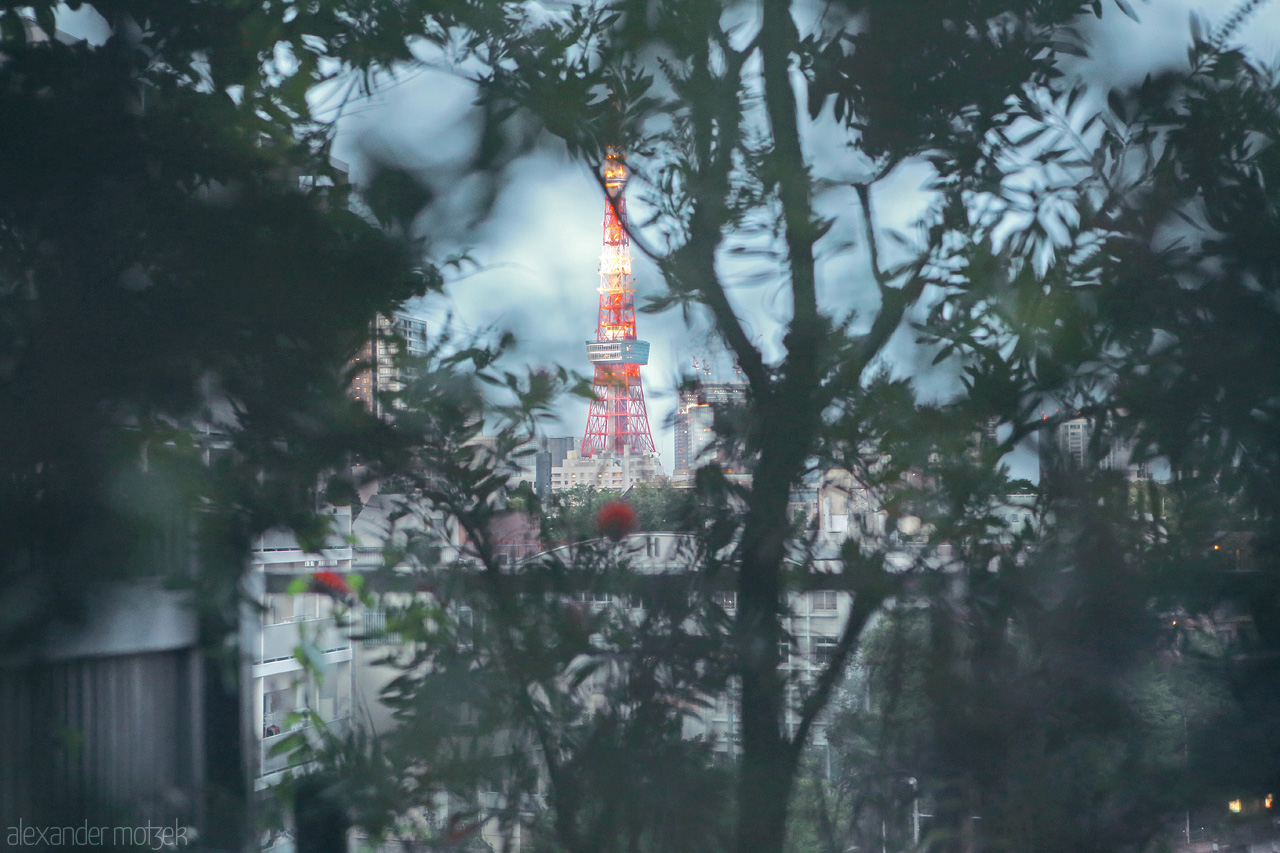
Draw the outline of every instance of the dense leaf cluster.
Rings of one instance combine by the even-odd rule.
[[[143,571],[165,525],[199,529],[201,603],[228,618],[249,537],[281,523],[318,542],[317,480],[353,460],[396,460],[404,510],[448,523],[388,557],[421,581],[418,595],[384,602],[403,645],[386,696],[401,726],[384,741],[354,734],[333,753],[362,826],[389,835],[444,796],[454,816],[442,839],[487,822],[549,850],[783,849],[790,836],[836,850],[906,839],[907,803],[931,803],[930,849],[1138,850],[1157,834],[1167,810],[1277,786],[1279,602],[1273,537],[1280,458],[1276,361],[1266,356],[1277,331],[1277,88],[1275,75],[1227,46],[1255,2],[1212,32],[1196,25],[1186,66],[1099,101],[1064,70],[1086,53],[1080,21],[1113,13],[1098,2],[839,2],[812,20],[798,4],[631,0],[554,9],[518,2],[333,3],[101,3],[109,37],[100,46],[29,38],[14,6],[0,13],[0,383],[6,406],[0,559],[4,641],[47,622],[47,610],[95,576]],[[350,362],[372,315],[439,283],[405,244],[351,213],[305,95],[339,71],[358,87],[424,56],[460,68],[477,83],[480,142],[469,163],[483,173],[548,137],[590,165],[620,145],[653,217],[633,239],[661,269],[666,289],[649,307],[708,319],[747,383],[747,405],[717,423],[720,445],[752,475],[747,485],[708,465],[688,495],[642,490],[631,495],[645,528],[687,530],[677,572],[655,581],[626,546],[589,542],[597,495],[568,495],[544,513],[549,540],[580,543],[513,569],[495,526],[517,498],[512,465],[574,379],[566,372],[502,372],[498,345],[441,343],[407,390],[392,426],[374,421],[342,396]],[[793,523],[794,496],[834,470],[875,505],[856,537],[835,546]],[[818,587],[852,593],[848,622],[815,668],[786,668],[796,593]],[[914,236],[894,239],[876,215],[884,187],[912,166],[926,170],[929,201]],[[386,174],[369,188],[375,217],[404,236],[431,194]],[[709,702],[732,708],[738,734],[727,768],[684,729]],[[1006,523],[1016,483],[1004,463],[1038,445],[1045,465],[1026,524]],[[1177,474],[1170,485],[1135,488],[1099,465],[1117,443]],[[1094,425],[1082,471],[1051,451],[1053,429],[1078,415]],[[780,340],[766,348],[745,299],[760,281],[777,293]],[[941,394],[901,372],[902,352],[955,381]],[[1226,644],[1206,641],[1230,605],[1252,626]],[[830,779],[804,776],[822,738],[837,755]],[[864,690],[846,705],[839,685],[853,666]],[[54,6],[37,2],[31,14],[49,32]],[[1173,767],[1183,773],[1172,793],[1157,781]],[[1231,532],[1233,563],[1212,556]]]

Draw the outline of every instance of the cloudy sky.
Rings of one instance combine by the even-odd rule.
[[[437,328],[447,311],[462,330],[511,329],[521,341],[517,359],[535,365],[559,364],[589,374],[583,343],[594,336],[604,203],[597,180],[553,144],[517,164],[494,188],[458,180],[459,166],[475,142],[475,125],[467,119],[475,90],[459,75],[416,67],[393,79],[384,79],[373,96],[342,103],[343,85],[313,92],[317,115],[338,122],[334,154],[349,164],[358,182],[373,159],[415,170],[439,195],[419,224],[432,241],[436,258],[465,249],[479,264],[453,276],[446,299],[410,306],[413,312],[429,318]],[[1190,14],[1197,11],[1211,29],[1229,16],[1237,0],[1131,0],[1141,23],[1126,18],[1109,0],[1105,0],[1102,20],[1084,20],[1093,55],[1073,69],[1092,85],[1094,103],[1101,105],[1107,89],[1138,82],[1149,70],[1186,65]],[[731,367],[702,326],[686,329],[678,312],[639,316],[638,335],[652,343],[650,362],[643,372],[651,428],[668,472],[673,458],[672,416],[675,384],[695,360],[716,362],[711,379],[732,379]],[[819,246],[819,268],[828,310],[874,309],[876,300],[869,288],[855,286],[866,281],[865,262],[848,221],[835,227]],[[778,280],[753,281],[749,264],[725,269],[736,282],[734,294],[745,323],[767,355],[777,355],[787,304]],[[876,186],[873,200],[881,228],[907,232],[929,199],[920,188],[928,173],[918,168],[903,168]],[[1232,40],[1257,58],[1270,61],[1280,56],[1280,0],[1274,0],[1255,12]],[[931,376],[907,334],[900,334],[891,348],[895,369],[914,375],[921,386],[943,395],[951,379],[940,369]],[[92,41],[105,36],[105,22],[88,7],[72,13],[64,5],[59,12],[59,28]],[[819,131],[807,139],[810,151],[837,173],[846,154],[837,141]],[[587,404],[567,400],[559,423],[548,430],[550,434],[582,435]],[[647,259],[636,257],[635,278],[639,297],[661,292],[659,276]],[[492,214],[475,222],[474,200],[497,190]],[[834,194],[819,201],[820,212],[833,215],[853,197]],[[1033,474],[1034,462],[1025,459],[1014,466]]]
[[[501,181],[492,215],[474,224],[466,203],[484,190],[465,186],[445,193],[421,223],[440,253],[466,248],[480,265],[451,282],[448,299],[414,307],[437,322],[446,309],[463,329],[503,328],[515,331],[521,343],[518,358],[533,364],[559,364],[589,373],[583,342],[594,336],[603,202],[597,181],[582,167],[551,145],[518,165]],[[448,72],[415,70],[385,84],[374,97],[344,106],[334,154],[352,163],[357,180],[368,157],[399,162],[423,174],[436,188],[447,188],[475,133],[464,117],[474,94],[469,84]],[[1092,84],[1099,102],[1108,88],[1138,81],[1148,70],[1186,63],[1190,11],[1196,8],[1211,26],[1221,22],[1236,4],[1229,2],[1152,2],[1134,4],[1142,23],[1134,23],[1106,2],[1102,21],[1088,24],[1093,56],[1077,70]],[[718,349],[702,328],[687,330],[678,312],[639,316],[638,335],[652,342],[650,363],[643,373],[651,426],[666,469],[672,468],[673,442],[670,424],[676,380],[696,359],[713,358]],[[906,230],[928,200],[920,188],[923,171],[907,169],[879,185],[875,203],[882,226]],[[767,352],[775,352],[786,305],[776,281],[738,289],[744,318]],[[1280,3],[1270,3],[1253,16],[1236,38],[1256,56],[1272,60],[1280,49]],[[829,283],[863,275],[865,261],[837,229],[822,248],[821,273]],[[568,402],[553,434],[581,435],[586,419],[586,404]],[[651,263],[637,257],[635,270],[639,296],[660,292],[661,282]],[[893,348],[900,370],[918,371],[906,336]],[[730,363],[721,358],[712,378],[731,379]],[[857,289],[845,288],[844,308],[858,308]],[[317,107],[331,106],[335,99],[322,93]]]

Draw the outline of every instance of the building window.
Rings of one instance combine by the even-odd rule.
[[[837,642],[834,637],[817,636],[812,638],[811,645],[813,662],[820,664],[825,664],[833,655]]]
[[[469,607],[464,606],[458,609],[456,624],[456,634],[459,648],[464,651],[473,648],[475,636],[475,620],[474,611]]]
[[[713,602],[727,612],[734,612],[736,609],[736,592],[732,591],[718,591],[713,593]]]
[[[837,610],[837,595],[835,591],[827,590],[815,591],[810,594],[811,602],[811,609],[813,612],[832,613]]]
[[[618,601],[613,594],[602,592],[579,592],[574,595],[575,600],[581,603],[590,605],[595,609],[601,609]]]
[[[398,636],[387,631],[387,615],[385,609],[376,608],[364,611],[362,618],[362,641],[365,646],[373,647],[394,645],[401,641]]]

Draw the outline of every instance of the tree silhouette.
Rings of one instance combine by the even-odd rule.
[[[112,3],[89,5],[101,25],[91,44],[56,33],[57,4],[41,2],[0,10],[0,324],[0,382],[5,450],[0,465],[0,598],[0,651],[38,662],[44,639],[72,629],[94,606],[100,583],[156,575],[191,590],[210,662],[207,691],[210,842],[239,845],[246,796],[239,753],[236,635],[241,611],[239,584],[252,538],[269,527],[291,526],[307,544],[319,542],[328,524],[318,509],[328,478],[360,454],[374,467],[397,452],[393,435],[346,396],[351,363],[374,315],[440,283],[419,250],[348,210],[351,188],[327,156],[325,132],[309,118],[306,91],[324,77],[311,35],[326,33],[325,56],[341,54],[357,26],[331,8],[294,15],[274,5]],[[39,803],[62,796],[38,755],[30,766],[14,768]],[[285,43],[292,44],[293,68],[277,68],[261,59]]]

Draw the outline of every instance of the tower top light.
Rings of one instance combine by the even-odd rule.
[[[625,186],[629,176],[629,172],[621,153],[618,149],[610,147],[602,167],[602,172],[607,193],[611,199],[618,199],[625,190]]]

